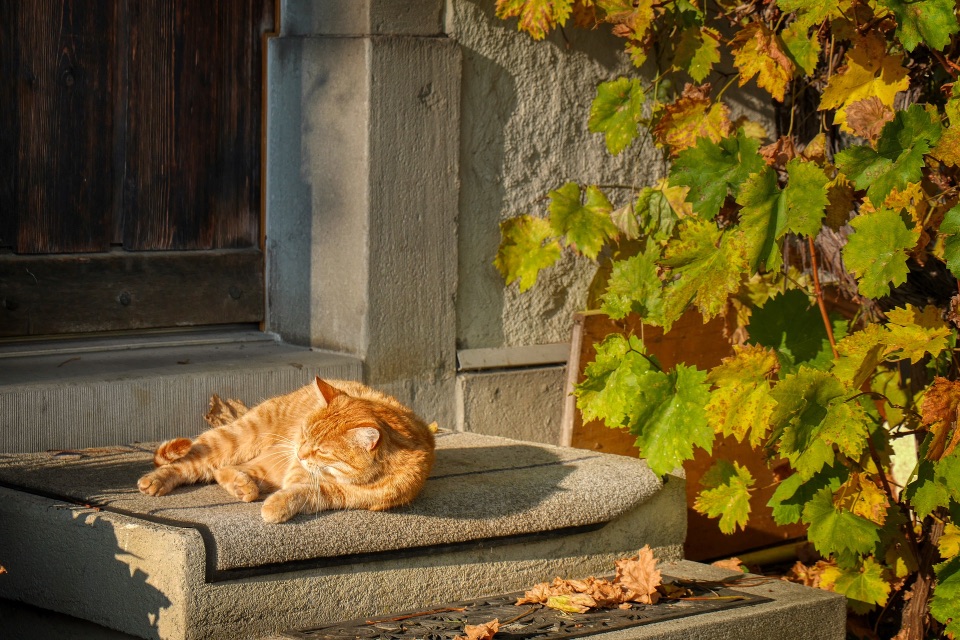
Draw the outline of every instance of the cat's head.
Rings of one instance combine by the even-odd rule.
[[[365,483],[379,468],[378,459],[384,440],[385,431],[383,425],[382,407],[368,400],[354,397],[327,383],[319,378],[315,378],[316,391],[326,405],[308,417],[297,456],[302,466],[313,475],[343,483]]]

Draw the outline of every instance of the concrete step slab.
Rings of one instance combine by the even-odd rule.
[[[260,521],[258,503],[237,503],[217,486],[189,487],[162,498],[144,498],[133,488],[139,475],[150,468],[150,451],[143,447],[110,448],[73,454],[6,454],[0,460],[0,544],[9,573],[0,582],[0,596],[90,620],[104,626],[145,638],[238,638],[350,618],[511,591],[558,576],[607,572],[613,561],[648,543],[662,559],[678,559],[686,530],[683,480],[669,475],[663,482],[636,459],[461,433],[445,433],[438,438],[438,463],[421,497],[407,508],[381,513],[360,511],[301,516],[290,524],[267,526]]]
[[[218,330],[197,332],[7,344],[0,351],[0,452],[25,452],[111,445],[121,442],[146,442],[199,433],[206,427],[201,416],[212,394],[239,399],[251,405],[306,384],[315,375],[336,379],[361,380],[363,363],[357,358],[282,344],[268,334],[246,330]]]

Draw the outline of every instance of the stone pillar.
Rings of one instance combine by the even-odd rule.
[[[288,342],[347,353],[363,359],[366,382],[412,404],[425,418],[452,428],[456,347],[457,230],[460,68],[460,48],[443,34],[444,0],[283,0],[280,35],[269,42],[266,204],[267,327]]]

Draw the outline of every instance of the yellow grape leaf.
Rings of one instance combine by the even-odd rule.
[[[607,0],[596,0],[595,5],[604,12],[604,21],[613,24],[612,33],[617,36],[626,38],[638,44],[643,41],[654,18],[654,0]]]
[[[851,512],[874,522],[882,526],[885,521],[890,504],[886,495],[877,484],[859,473],[853,472],[850,477],[834,494],[834,506]]]
[[[909,183],[902,191],[894,187],[884,201],[883,206],[892,209],[902,209],[910,215],[914,223],[915,229],[918,233],[922,232],[926,216],[929,211],[929,204],[927,196],[920,183]]]
[[[699,138],[704,137],[716,142],[730,135],[732,131],[728,108],[722,103],[712,103],[709,98],[710,84],[699,86],[687,84],[680,98],[665,107],[663,114],[653,130],[657,145],[670,147],[670,155],[675,156],[682,150],[694,146]]]
[[[948,165],[955,166],[960,166],[960,98],[954,98],[946,103],[945,111],[950,123],[949,127],[944,129],[940,138],[930,155],[934,158]]]
[[[892,108],[897,92],[906,90],[909,86],[908,72],[902,65],[902,56],[887,55],[885,40],[875,35],[870,35],[857,41],[845,57],[846,65],[836,74],[831,77],[821,96],[820,110],[836,109],[835,123],[848,133],[854,133],[847,120],[847,109],[856,102],[871,97],[877,97],[883,105]]]
[[[918,563],[916,557],[908,544],[906,544],[906,540],[898,540],[888,547],[883,559],[895,577],[902,579],[914,572],[918,569]]]
[[[806,145],[800,155],[808,160],[822,165],[826,160],[826,137],[824,133],[821,133],[816,136]]]
[[[783,101],[786,88],[794,73],[795,65],[785,52],[786,47],[780,37],[761,22],[751,22],[731,40],[731,48],[735,52],[734,63],[740,74],[740,87],[756,75],[758,85],[769,92],[773,98],[781,102]]]
[[[946,523],[944,530],[938,542],[938,548],[941,558],[945,560],[949,559],[960,554],[960,527],[952,523]]]
[[[573,593],[575,594],[553,596],[549,597],[545,603],[547,607],[562,611],[569,613],[584,613],[597,604],[595,600],[589,595],[581,593]]]
[[[571,14],[573,0],[497,0],[496,7],[496,14],[498,18],[505,19],[513,17],[518,17],[518,30],[526,31],[535,40],[542,40],[547,33],[558,25],[563,25]]]
[[[687,200],[689,194],[690,186],[670,186],[667,178],[662,178],[654,185],[653,189],[662,193],[667,202],[679,218],[689,217],[694,215],[693,208],[693,204]]]
[[[712,393],[707,408],[708,422],[716,433],[727,436],[732,435],[740,442],[747,440],[755,447],[762,443],[769,428],[771,416],[776,403],[770,395],[769,381],[781,368],[775,351],[759,345],[734,346],[735,355],[723,359],[722,363],[710,371],[708,379],[716,388]]]

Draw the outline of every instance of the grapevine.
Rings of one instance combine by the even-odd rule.
[[[778,524],[802,522],[822,560],[818,565],[818,585],[846,595],[849,608],[901,640],[960,636],[960,363],[954,355],[960,310],[960,127],[960,30],[954,0],[496,0],[497,14],[538,40],[557,30],[609,28],[620,38],[637,72],[601,83],[585,121],[613,155],[632,152],[639,137],[650,137],[670,164],[668,177],[633,192],[569,182],[549,193],[546,215],[523,215],[501,222],[501,243],[495,263],[507,281],[527,291],[567,250],[610,265],[598,307],[615,320],[633,313],[666,331],[693,308],[707,321],[721,314],[733,319],[733,355],[708,372],[683,363],[665,371],[636,335],[613,334],[600,343],[575,393],[583,418],[630,431],[653,472],[664,474],[692,458],[696,446],[710,451],[716,437],[732,436],[790,464],[793,473],[780,481],[769,504]],[[739,461],[718,459],[705,476],[694,509],[716,519],[728,534],[747,525],[756,481]],[[733,86],[749,83],[770,95],[775,131],[733,115],[723,95]],[[899,485],[889,470],[893,442],[905,438],[917,444],[917,464]]]

